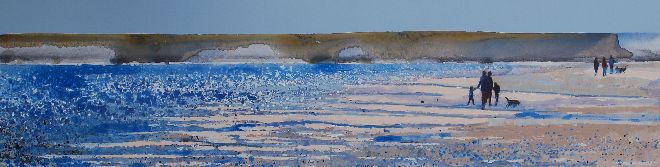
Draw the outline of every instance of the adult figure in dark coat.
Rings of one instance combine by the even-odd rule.
[[[595,73],[594,76],[597,76],[600,63],[599,62],[597,57],[594,58],[593,66],[594,64],[594,69]]]
[[[482,105],[481,109],[483,110],[485,109],[485,105],[488,101],[490,98],[492,94],[492,89],[493,85],[492,78],[491,78],[488,76],[486,71],[483,71],[478,85],[477,88],[481,88],[480,89],[482,96]]]
[[[603,76],[604,78],[607,74],[607,59],[606,57],[602,57],[601,63],[602,65]]]

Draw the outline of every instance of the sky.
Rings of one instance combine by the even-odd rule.
[[[364,0],[0,0],[0,33],[154,33],[177,34],[269,34],[302,33],[363,32],[384,31],[422,31],[426,30],[445,31],[539,32],[660,32],[660,0],[631,0],[627,1],[599,0]]]

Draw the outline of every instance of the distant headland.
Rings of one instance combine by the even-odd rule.
[[[244,60],[255,60],[268,62],[279,60],[296,60],[312,63],[325,63],[395,61],[431,60],[436,61],[474,61],[483,62],[506,61],[580,61],[588,58],[610,56],[621,58],[631,58],[633,54],[619,45],[617,34],[609,33],[515,33],[424,31],[408,31],[406,32],[368,32],[321,34],[187,34],[181,35],[159,34],[0,34],[0,63],[40,63],[45,64],[78,63],[105,64],[190,62],[197,63],[219,63]]]

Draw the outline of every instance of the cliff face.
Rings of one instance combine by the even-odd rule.
[[[253,35],[178,35],[144,34],[10,34],[0,35],[0,60],[5,63],[17,62],[86,63],[93,61],[97,63],[160,62],[177,62],[196,61],[221,62],[227,59],[212,58],[214,55],[205,54],[203,59],[198,58],[201,53],[219,53],[218,56],[229,57],[241,50],[251,53],[258,51],[245,51],[250,48],[271,48],[268,52],[269,58],[287,58],[300,59],[310,63],[354,61],[367,62],[375,60],[404,60],[427,59],[442,61],[570,61],[582,58],[600,57],[612,55],[621,58],[630,58],[632,54],[619,46],[616,34],[599,33],[595,34],[552,33],[548,34],[536,33],[498,33],[476,32],[375,32],[371,33],[309,34]],[[76,48],[85,48],[85,52],[75,52]],[[90,47],[101,49],[103,51],[89,51]],[[234,55],[250,57],[244,53]],[[352,53],[360,53],[357,55],[349,55]],[[41,47],[46,49],[32,49]]]
[[[621,33],[618,34],[620,42],[623,48],[632,52],[633,54],[632,60],[645,61],[660,61],[660,33]]]

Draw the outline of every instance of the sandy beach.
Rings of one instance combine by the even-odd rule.
[[[133,164],[190,166],[209,165],[239,166],[243,164],[274,166],[286,165],[317,166],[389,165],[404,166],[450,166],[479,165],[527,166],[531,165],[592,166],[626,165],[633,166],[658,166],[660,135],[660,69],[659,62],[622,62],[629,65],[626,73],[595,77],[590,63],[523,62],[519,63],[496,63],[487,67],[494,73],[493,79],[503,88],[498,106],[486,106],[486,110],[480,110],[480,92],[475,90],[476,105],[466,105],[468,86],[477,86],[479,69],[467,71],[469,77],[435,77],[431,75],[419,75],[404,79],[393,79],[389,82],[356,79],[358,84],[346,84],[322,97],[310,98],[301,97],[292,101],[266,104],[284,106],[277,108],[268,106],[258,109],[247,104],[218,102],[188,105],[181,109],[189,112],[204,111],[207,115],[183,114],[151,117],[150,130],[123,132],[114,136],[132,136],[125,139],[92,140],[67,144],[67,148],[87,150],[108,150],[88,153],[82,152],[75,154],[60,152],[39,156],[48,159],[68,158],[95,165],[124,165]],[[520,100],[522,105],[515,107],[506,107],[505,97]],[[295,84],[292,80],[279,85]],[[164,89],[151,85],[153,89]],[[148,150],[166,150],[157,152]],[[333,75],[325,76],[332,79]]]

